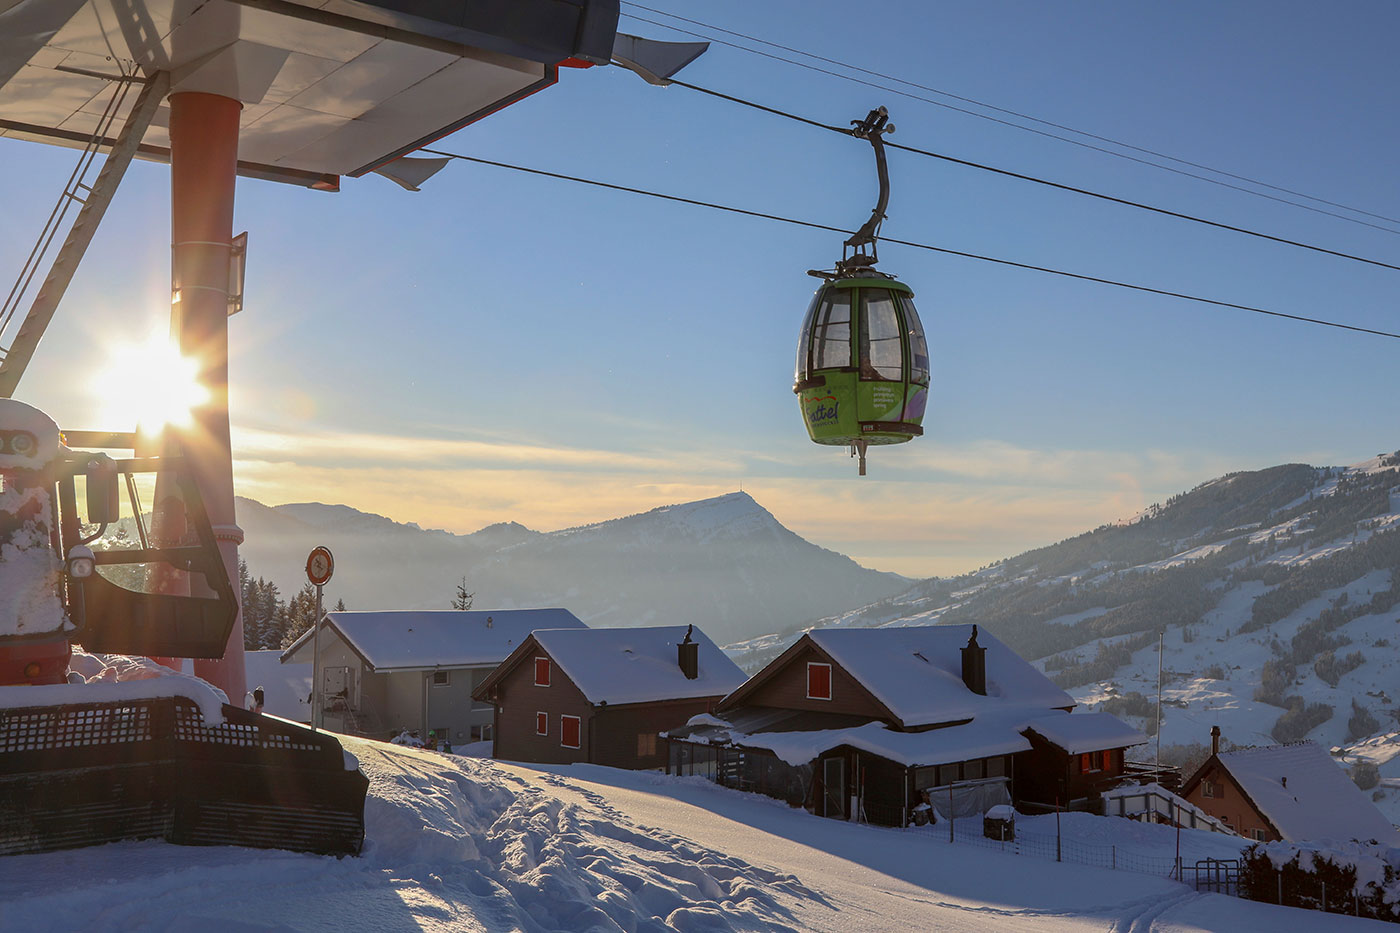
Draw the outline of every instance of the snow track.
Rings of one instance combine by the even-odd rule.
[[[0,929],[129,931],[393,931],[703,933],[822,931],[853,933],[923,930],[1179,933],[1204,930],[1274,933],[1280,929],[1352,929],[1359,921],[1194,893],[1167,879],[1060,864],[939,842],[922,835],[819,819],[767,798],[727,790],[697,779],[585,766],[530,768],[346,738],[371,782],[364,856],[342,859],[227,847],[189,848],[146,842],[0,859]]]

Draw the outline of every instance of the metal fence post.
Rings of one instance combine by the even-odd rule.
[[[1056,862],[1062,861],[1062,846],[1061,825],[1059,803],[1057,798],[1056,821],[1057,832],[1056,839]]]

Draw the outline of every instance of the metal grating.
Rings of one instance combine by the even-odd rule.
[[[150,706],[118,703],[44,708],[28,708],[0,712],[0,755],[13,752],[98,746],[151,740],[153,736]]]

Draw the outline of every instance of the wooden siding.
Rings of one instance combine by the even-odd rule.
[[[1184,798],[1207,813],[1225,822],[1242,836],[1253,840],[1253,830],[1263,830],[1265,841],[1278,841],[1281,837],[1258,811],[1226,770],[1217,763],[1208,763],[1200,779]],[[1219,788],[1219,796],[1205,797],[1205,785],[1208,780]]]
[[[894,723],[885,709],[861,684],[838,664],[832,663],[830,700],[812,699],[807,698],[807,662],[829,663],[829,659],[809,646],[797,652],[781,668],[776,670],[764,682],[743,698],[742,705],[859,715]]]
[[[1071,755],[1032,732],[1028,736],[1032,749],[1015,755],[1016,799],[1066,806],[1072,801],[1083,799],[1112,785],[1124,770],[1124,749],[1111,749],[1109,767],[1101,768],[1102,751],[1093,752],[1098,770],[1081,772],[1080,755]]]
[[[588,762],[626,769],[666,768],[668,748],[657,733],[683,725],[691,716],[712,711],[719,697],[659,701],[647,703],[594,707],[557,664],[551,662],[551,686],[536,686],[534,657],[549,655],[540,647],[511,669],[503,672],[495,687],[495,723],[493,757],[503,760],[549,763]],[[579,748],[562,745],[562,715],[577,716],[580,720]],[[548,715],[548,734],[537,734],[537,714],[542,712]]]
[[[549,656],[538,646],[525,660],[504,673],[496,686],[494,701],[497,709],[493,739],[493,757],[501,760],[557,764],[588,761],[593,734],[593,706],[556,664],[551,664],[551,686],[536,686],[534,656]],[[580,718],[579,748],[572,748],[561,745],[561,715],[572,715]],[[548,713],[548,734],[541,736],[536,733],[536,716],[538,712]]]
[[[657,737],[657,733],[682,726],[694,715],[710,712],[720,697],[674,700],[595,708],[591,762],[626,769],[664,769],[667,765],[667,749],[665,741]],[[650,754],[639,754],[639,736],[655,737]]]

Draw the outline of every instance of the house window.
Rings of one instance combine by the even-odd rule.
[[[640,733],[637,737],[637,757],[646,757],[655,756],[657,749],[657,733]]]
[[[535,667],[535,685],[540,686],[550,686],[551,672],[551,665],[550,660],[546,657],[537,657],[534,659]]]
[[[1101,770],[1099,766],[1101,762],[1100,757],[1094,753],[1082,753],[1080,756],[1080,767],[1081,773],[1087,774]]]
[[[545,712],[536,712],[536,735],[548,735],[548,714]]]
[[[831,700],[831,665],[826,663],[810,662],[807,665],[807,698],[814,699]]]
[[[446,686],[450,685],[450,671],[434,671],[432,681],[433,686]]]
[[[561,745],[570,748],[580,748],[581,720],[578,716],[561,715]]]
[[[1202,793],[1205,798],[1218,798],[1221,796],[1219,792],[1219,785],[1211,781],[1207,780],[1202,783]]]
[[[1251,838],[1257,841],[1265,841],[1267,834],[1266,830],[1258,828],[1250,829]]]

